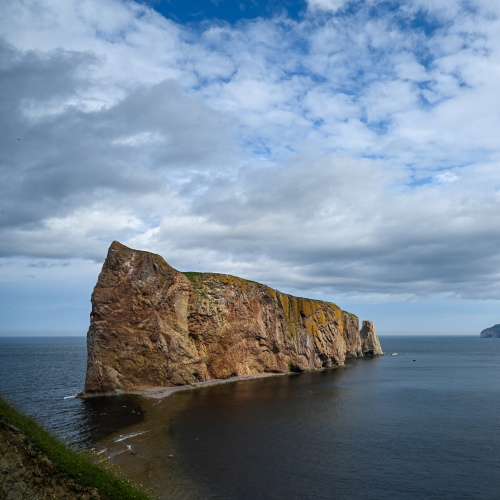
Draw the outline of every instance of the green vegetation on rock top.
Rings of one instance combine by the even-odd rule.
[[[242,278],[227,274],[218,273],[202,272],[180,272],[192,281],[200,277],[204,277],[205,276],[209,277],[211,276],[215,277],[219,276],[223,277],[236,279],[245,281],[245,282],[254,284],[258,286],[264,287],[270,290],[270,287],[264,284],[255,281]],[[282,295],[286,295],[291,298],[319,303],[324,304],[329,304],[338,307],[336,304],[324,300],[309,298],[300,297],[287,294],[280,292]]]
[[[288,295],[290,297],[301,300],[314,302],[326,304],[330,304],[335,306],[337,305],[332,302],[329,302],[324,300],[318,299],[308,298],[304,297],[294,296],[289,294],[285,294]],[[284,293],[281,294],[285,295]]]
[[[196,278],[200,276],[213,276],[215,277],[220,276],[241,279],[249,283],[254,283],[261,286],[267,286],[260,283],[250,280],[243,278],[237,277],[232,275],[220,273],[202,272],[180,272],[190,279]]]
[[[180,272],[190,279],[193,278],[204,275],[205,274],[214,274],[212,273],[194,272]]]
[[[72,479],[76,483],[88,487],[97,488],[102,497],[111,500],[151,500],[150,496],[134,487],[128,480],[117,476],[80,454],[68,448],[44,428],[10,404],[0,396],[0,418],[22,431],[31,441],[34,447],[47,456],[61,473]]]

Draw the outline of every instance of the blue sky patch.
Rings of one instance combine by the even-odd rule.
[[[300,19],[306,9],[306,2],[301,0],[232,0],[192,0],[188,1],[144,0],[140,3],[148,5],[166,17],[182,24],[211,20],[221,20],[233,24],[243,20],[258,18],[268,18],[284,14],[292,19]]]

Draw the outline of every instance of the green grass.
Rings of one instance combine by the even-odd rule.
[[[212,275],[213,276],[227,276],[239,279],[242,279],[249,283],[253,283],[260,286],[264,286],[266,287],[268,286],[255,281],[227,274],[221,273],[198,272],[180,272],[183,274],[191,280],[197,278],[197,277],[206,275],[208,276]]]
[[[205,274],[209,274],[209,273],[198,272],[180,272],[190,279],[195,278],[199,276],[201,276]],[[213,274],[214,273],[210,273],[211,274]]]
[[[30,440],[33,446],[46,455],[60,472],[80,485],[97,488],[102,497],[108,500],[151,500],[150,496],[134,487],[128,480],[121,478],[106,470],[92,461],[67,447],[40,425],[7,402],[4,398],[0,396],[0,417],[23,432]]]
[[[264,284],[255,281],[237,277],[232,275],[218,273],[198,272],[180,272],[183,274],[191,281],[195,283],[197,278],[201,276],[211,276],[209,275],[218,276],[228,276],[239,279],[244,279],[247,283],[251,283],[256,285],[262,287],[269,289],[270,287]],[[310,301],[322,304],[327,304],[337,306],[334,303],[319,299],[308,298],[295,296],[281,292],[279,292],[283,295],[287,295],[289,297],[302,300]],[[202,296],[205,298],[210,298],[206,294]],[[354,316],[354,314],[348,313]]]

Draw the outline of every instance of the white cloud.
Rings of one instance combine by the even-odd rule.
[[[440,183],[444,183],[445,184],[454,182],[460,178],[457,175],[450,171],[446,171],[435,175],[435,179]]]
[[[335,12],[337,11],[347,3],[348,3],[348,0],[307,0],[308,7],[313,10],[321,10]]]
[[[4,43],[0,66],[5,130],[0,158],[0,250],[3,256],[102,259],[111,239],[159,252],[179,268],[227,271],[307,293],[350,294],[355,297],[407,298],[434,294],[499,299],[498,274],[498,161],[500,38],[493,4],[481,3],[472,15],[456,1],[439,8],[428,2],[412,1],[388,11],[380,2],[365,3],[353,14],[339,10],[345,2],[310,0],[310,9],[335,11],[343,17],[310,13],[300,22],[284,19],[258,19],[234,25],[208,25],[199,31],[175,24],[142,5],[117,0],[43,1],[4,2],[0,22]],[[419,11],[429,22],[428,30],[410,26]]]

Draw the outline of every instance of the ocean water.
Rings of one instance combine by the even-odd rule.
[[[49,429],[70,444],[79,447],[90,446],[100,438],[124,428],[142,421],[142,412],[136,398],[125,396],[114,398],[96,398],[83,400],[73,397],[83,390],[86,370],[86,337],[0,337],[0,393],[16,404],[28,414],[34,416]],[[124,406],[130,407],[130,411],[125,410]],[[134,407],[137,413],[130,413]],[[108,418],[102,418],[105,412]]]
[[[500,409],[500,339],[481,339],[477,337],[380,337],[384,351],[399,355],[348,361],[346,368],[321,372],[246,381],[183,392],[160,401],[131,396],[82,400],[70,397],[82,389],[85,372],[85,339],[0,339],[0,391],[45,422],[47,426],[76,446],[95,446],[121,465],[128,475],[155,488],[163,498],[248,500],[259,499],[483,499],[500,499],[500,433],[496,430]]]

